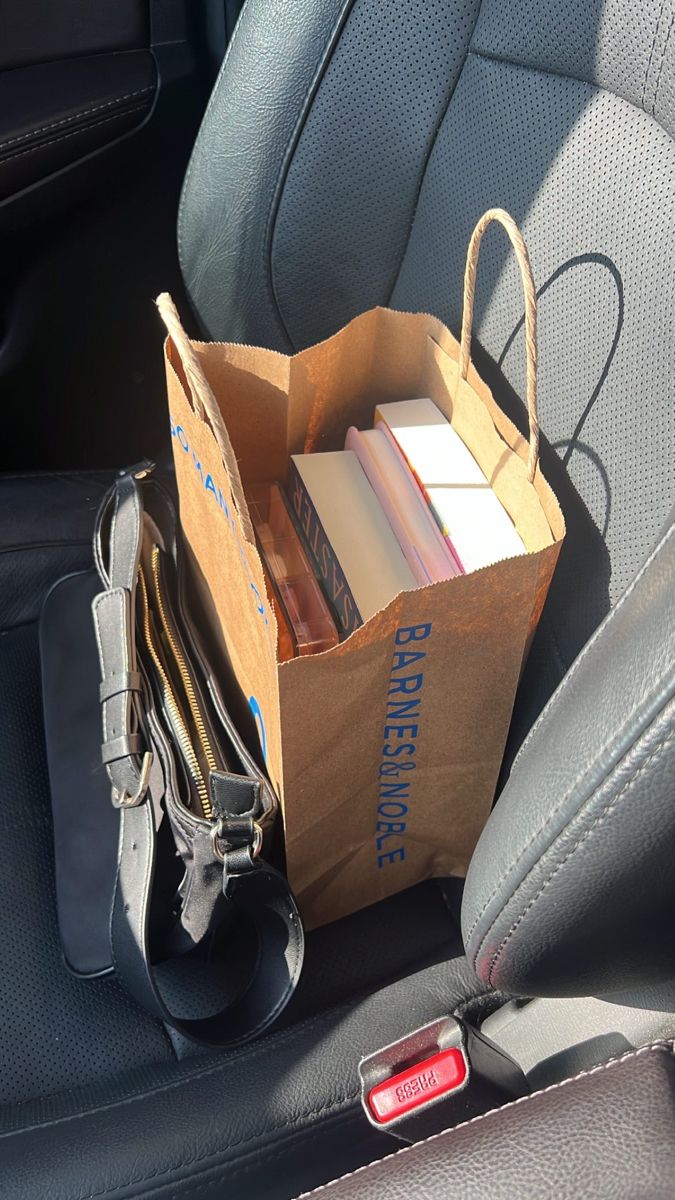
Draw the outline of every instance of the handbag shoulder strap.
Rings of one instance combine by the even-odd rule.
[[[284,876],[258,859],[250,870],[229,876],[226,895],[240,915],[250,919],[258,945],[253,976],[240,996],[206,1017],[183,1018],[171,1010],[163,992],[162,975],[151,962],[149,942],[149,918],[156,849],[156,831],[152,804],[147,801],[121,810],[118,870],[111,917],[111,940],[114,965],[125,985],[147,1011],[192,1040],[219,1046],[231,1046],[253,1039],[270,1027],[286,1006],[298,982],[304,954],[304,934],[297,909]],[[203,978],[199,962],[193,964],[195,985],[198,989]],[[186,957],[181,964],[184,983],[190,960]]]
[[[110,928],[113,961],[122,981],[145,1009],[191,1040],[228,1047],[252,1039],[270,1026],[285,1007],[298,982],[304,955],[304,932],[296,904],[286,879],[256,855],[245,839],[218,856],[223,858],[223,930],[234,924],[233,917],[245,918],[257,943],[247,986],[233,999],[231,994],[218,1012],[198,1017],[177,1016],[167,996],[170,977],[166,963],[152,964],[150,945],[150,914],[156,862],[158,833],[153,791],[159,768],[144,741],[140,682],[135,645],[134,599],[142,535],[143,499],[140,481],[149,472],[147,465],[121,474],[108,501],[110,554],[105,564],[101,543],[102,518],[98,524],[95,551],[100,574],[107,586],[93,601],[93,614],[102,675],[100,694],[103,718],[103,758],[112,786],[112,801],[120,810],[119,854]],[[243,829],[241,789],[225,789],[220,803],[219,822]],[[180,964],[181,992],[186,986],[198,995],[204,964],[183,954]],[[256,782],[251,781],[251,805]],[[231,798],[232,812],[227,810],[228,794]]]

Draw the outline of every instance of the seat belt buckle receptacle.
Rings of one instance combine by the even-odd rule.
[[[363,1059],[359,1065],[363,1105],[367,1118],[374,1127],[405,1142],[412,1142],[458,1124],[527,1093],[530,1088],[521,1069],[513,1060],[479,1032],[456,1018],[449,1016],[433,1022]]]

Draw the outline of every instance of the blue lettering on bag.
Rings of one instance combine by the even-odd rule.
[[[264,761],[267,762],[267,744],[265,727],[261,709],[257,697],[250,695],[248,703],[251,711],[254,717],[260,741],[261,749]]]
[[[237,539],[237,546],[241,562],[253,595],[256,610],[263,620],[265,625],[269,625],[269,617],[266,605],[259,589],[251,577],[248,561],[244,545],[239,536],[237,526],[220,486],[217,486],[212,473],[208,472],[204,475],[203,467],[194,450],[191,450],[187,436],[183,427],[175,423],[170,416],[170,427],[171,437],[176,439],[185,454],[189,456],[199,482],[212,497],[226,518],[229,527]]]
[[[382,761],[379,768],[379,785],[375,827],[375,851],[378,870],[406,859],[405,837],[411,800],[411,784],[416,764],[417,739],[421,728],[420,716],[424,676],[423,671],[408,673],[410,667],[420,664],[428,652],[417,647],[401,651],[400,647],[424,641],[432,634],[432,623],[399,628],[396,632],[389,680],[387,708],[383,733]],[[397,699],[401,694],[412,699]]]

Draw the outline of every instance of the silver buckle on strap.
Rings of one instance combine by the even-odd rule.
[[[125,789],[121,792],[116,788],[112,788],[112,803],[115,808],[130,808],[138,805],[144,798],[148,790],[150,770],[153,762],[153,755],[152,751],[146,751],[143,757],[138,785],[136,791],[132,794]]]

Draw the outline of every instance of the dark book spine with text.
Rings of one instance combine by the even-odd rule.
[[[363,623],[356,603],[338,559],[326,534],[308,491],[295,465],[291,458],[289,480],[289,495],[291,508],[302,541],[326,597],[334,613],[343,637],[347,637]]]

